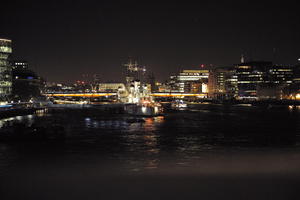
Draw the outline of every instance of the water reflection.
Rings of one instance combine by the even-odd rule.
[[[291,111],[295,111],[299,112],[300,110],[300,106],[296,105],[298,106],[294,105],[290,105],[289,107],[288,105],[288,109]]]
[[[15,118],[11,117],[13,118],[1,119],[0,122],[0,128],[1,128],[6,125],[11,125],[12,123],[13,121],[14,123]]]
[[[259,108],[253,108],[245,110],[239,107],[229,108],[223,108],[219,106],[217,109],[203,112],[198,108],[198,112],[194,112],[195,108],[191,111],[169,113],[165,116],[150,118],[134,118],[124,115],[113,115],[103,116],[97,113],[86,112],[65,111],[61,113],[36,113],[38,114],[0,120],[0,128],[6,123],[26,123],[29,127],[33,124],[42,124],[46,126],[54,122],[63,125],[68,133],[67,141],[63,145],[62,152],[49,152],[55,156],[64,155],[67,163],[76,162],[71,159],[73,159],[82,164],[88,161],[96,163],[103,162],[104,157],[120,163],[121,168],[131,171],[137,171],[161,169],[164,165],[168,156],[172,158],[171,167],[193,167],[194,163],[203,163],[210,156],[220,155],[220,152],[234,150],[240,153],[239,144],[233,143],[242,135],[255,133],[255,140],[267,132],[275,131],[271,126],[274,122],[279,122],[289,116],[290,120],[281,124],[275,123],[279,128],[285,127],[291,122],[299,121],[300,114],[297,112],[290,113],[289,109],[285,108],[285,112],[280,112],[270,109],[264,112]],[[6,151],[14,151],[13,150],[0,150],[0,170],[6,166],[2,164],[6,158],[2,155]],[[290,131],[300,130],[299,123],[293,123],[296,129],[279,129]],[[251,147],[244,146],[246,152],[252,152]],[[223,142],[227,140],[231,141],[226,146]],[[39,151],[39,148],[33,151]],[[91,155],[95,157],[87,157]]]
[[[31,126],[34,122],[35,120],[33,115],[28,115],[24,116],[19,116],[3,119],[0,120],[0,128],[9,127],[10,127],[17,123],[23,123],[29,126]]]
[[[85,128],[90,129],[97,129],[112,130],[116,130],[116,129],[120,130],[125,129],[129,126],[127,122],[126,121],[117,119],[113,120],[102,120],[89,118],[85,118],[84,120],[84,124]]]

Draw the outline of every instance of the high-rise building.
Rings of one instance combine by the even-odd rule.
[[[129,59],[129,62],[123,65],[126,69],[126,81],[127,85],[129,85],[134,81],[138,80],[143,83],[145,82],[147,78],[146,75],[146,71],[147,71],[145,66],[142,66],[137,63],[137,61],[133,61],[132,59]]]
[[[24,61],[16,61],[11,65],[13,65],[12,70],[12,99],[15,101],[19,101],[26,102],[39,97],[41,96],[41,91],[43,90],[44,86],[44,82],[42,78],[38,76],[35,72],[28,68],[28,63]]]
[[[294,65],[296,66],[292,67],[292,81],[290,81],[290,75],[288,78],[285,84],[286,87],[283,88],[283,90],[282,94],[283,98],[291,99],[295,99],[299,100],[300,88],[300,65]],[[288,70],[280,73],[290,73]],[[290,70],[289,68],[291,67],[288,67],[289,71]],[[278,80],[281,81],[283,80]],[[280,75],[279,73],[278,75]],[[281,78],[280,76],[279,78]]]
[[[231,99],[236,97],[238,89],[237,84],[238,83],[236,74],[234,69],[232,68],[218,68],[210,70],[209,79],[208,85],[209,97],[216,98],[222,98],[222,99],[226,98]]]
[[[238,81],[238,96],[241,98],[257,98],[257,92],[258,86],[266,81],[268,76],[268,69],[272,69],[272,62],[249,62],[247,63],[242,63],[236,66],[236,73]]]
[[[272,62],[250,62],[246,63],[243,63],[237,66],[236,67],[236,73],[238,80],[238,97],[242,98],[269,99],[282,98],[282,90],[293,82],[293,67],[286,65],[273,65]]]
[[[289,65],[273,65],[269,70],[269,76],[268,81],[270,82],[284,86],[287,86],[292,83],[293,79],[294,69],[295,68]]]
[[[300,65],[296,65],[293,69],[293,81],[291,82],[295,83],[299,83],[300,85]]]
[[[6,101],[8,96],[11,94],[12,87],[11,68],[12,70],[9,60],[10,56],[12,52],[12,41],[7,39],[1,39],[0,37],[0,101]]]
[[[170,80],[169,84],[172,91],[174,92],[199,93],[206,93],[208,92],[207,83],[208,85],[209,70],[203,69],[199,70],[184,70],[177,75],[170,76]]]
[[[222,95],[226,93],[226,89],[225,84],[226,80],[227,70],[222,68],[218,68],[216,69],[210,70],[209,79],[209,96],[213,97],[216,95]]]
[[[283,93],[285,93],[283,91],[292,84],[293,78],[293,67],[288,65],[273,65],[272,67],[267,70],[267,74],[266,78],[263,83],[259,85],[258,90],[258,98],[261,99],[282,99],[284,95]]]

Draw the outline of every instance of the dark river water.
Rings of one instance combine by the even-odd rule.
[[[15,124],[38,125],[50,129],[54,124],[63,126],[66,134],[66,140],[57,142],[40,141],[32,142],[0,142],[0,199],[183,199],[297,199],[300,180],[300,109],[296,107],[268,108],[242,106],[196,105],[187,110],[175,111],[167,111],[165,116],[139,119],[123,114],[111,114],[98,109],[63,109],[0,120],[0,127]]]

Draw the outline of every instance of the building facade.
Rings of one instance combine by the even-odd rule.
[[[236,98],[238,94],[238,89],[237,85],[238,81],[237,79],[236,72],[231,66],[231,68],[227,67],[228,68],[218,68],[210,70],[209,77],[208,87],[209,95],[207,95],[211,98],[215,98],[228,99]]]
[[[283,93],[284,93],[285,88],[289,87],[293,82],[293,76],[294,70],[292,66],[286,65],[272,65],[272,67],[268,68],[266,72],[267,76],[265,78],[264,82],[258,85],[257,94],[258,98],[261,99],[282,99],[284,95]]]
[[[144,83],[145,82],[147,78],[146,75],[146,71],[147,71],[145,66],[141,66],[136,62],[138,61],[134,61],[131,59],[127,62],[129,63],[124,64],[124,65],[126,72],[125,71],[126,81],[127,85],[128,85],[135,81],[139,80],[139,81]]]
[[[16,101],[18,101],[27,102],[36,98],[39,98],[44,87],[44,81],[32,70],[28,68],[28,63],[24,61],[14,61],[12,65],[12,99]]]
[[[12,41],[7,39],[1,39],[0,37],[0,102],[3,101],[7,101],[8,96],[11,94],[12,88],[12,80],[11,73],[12,67],[11,67],[9,59],[12,52]]]
[[[294,67],[287,65],[273,65],[272,62],[249,62],[247,63],[243,63],[236,66],[236,74],[238,81],[238,97],[242,99],[246,98],[261,99],[281,99],[283,95],[283,90],[287,87],[293,83],[294,73]]]
[[[170,83],[169,81],[170,88],[172,92],[189,93],[208,93],[208,86],[209,70],[203,69],[199,70],[184,70],[177,75],[174,75],[170,77]]]
[[[255,99],[259,98],[257,93],[259,85],[265,83],[268,78],[268,69],[272,69],[272,62],[249,62],[247,63],[243,63],[235,67],[236,69],[236,73],[238,81],[238,97],[242,99],[247,99],[245,98],[253,99],[251,98]]]

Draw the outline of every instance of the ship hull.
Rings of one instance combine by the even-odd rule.
[[[158,116],[162,115],[162,108],[159,106],[146,106],[134,104],[125,104],[124,109],[126,113],[131,115],[140,116],[149,117]]]

